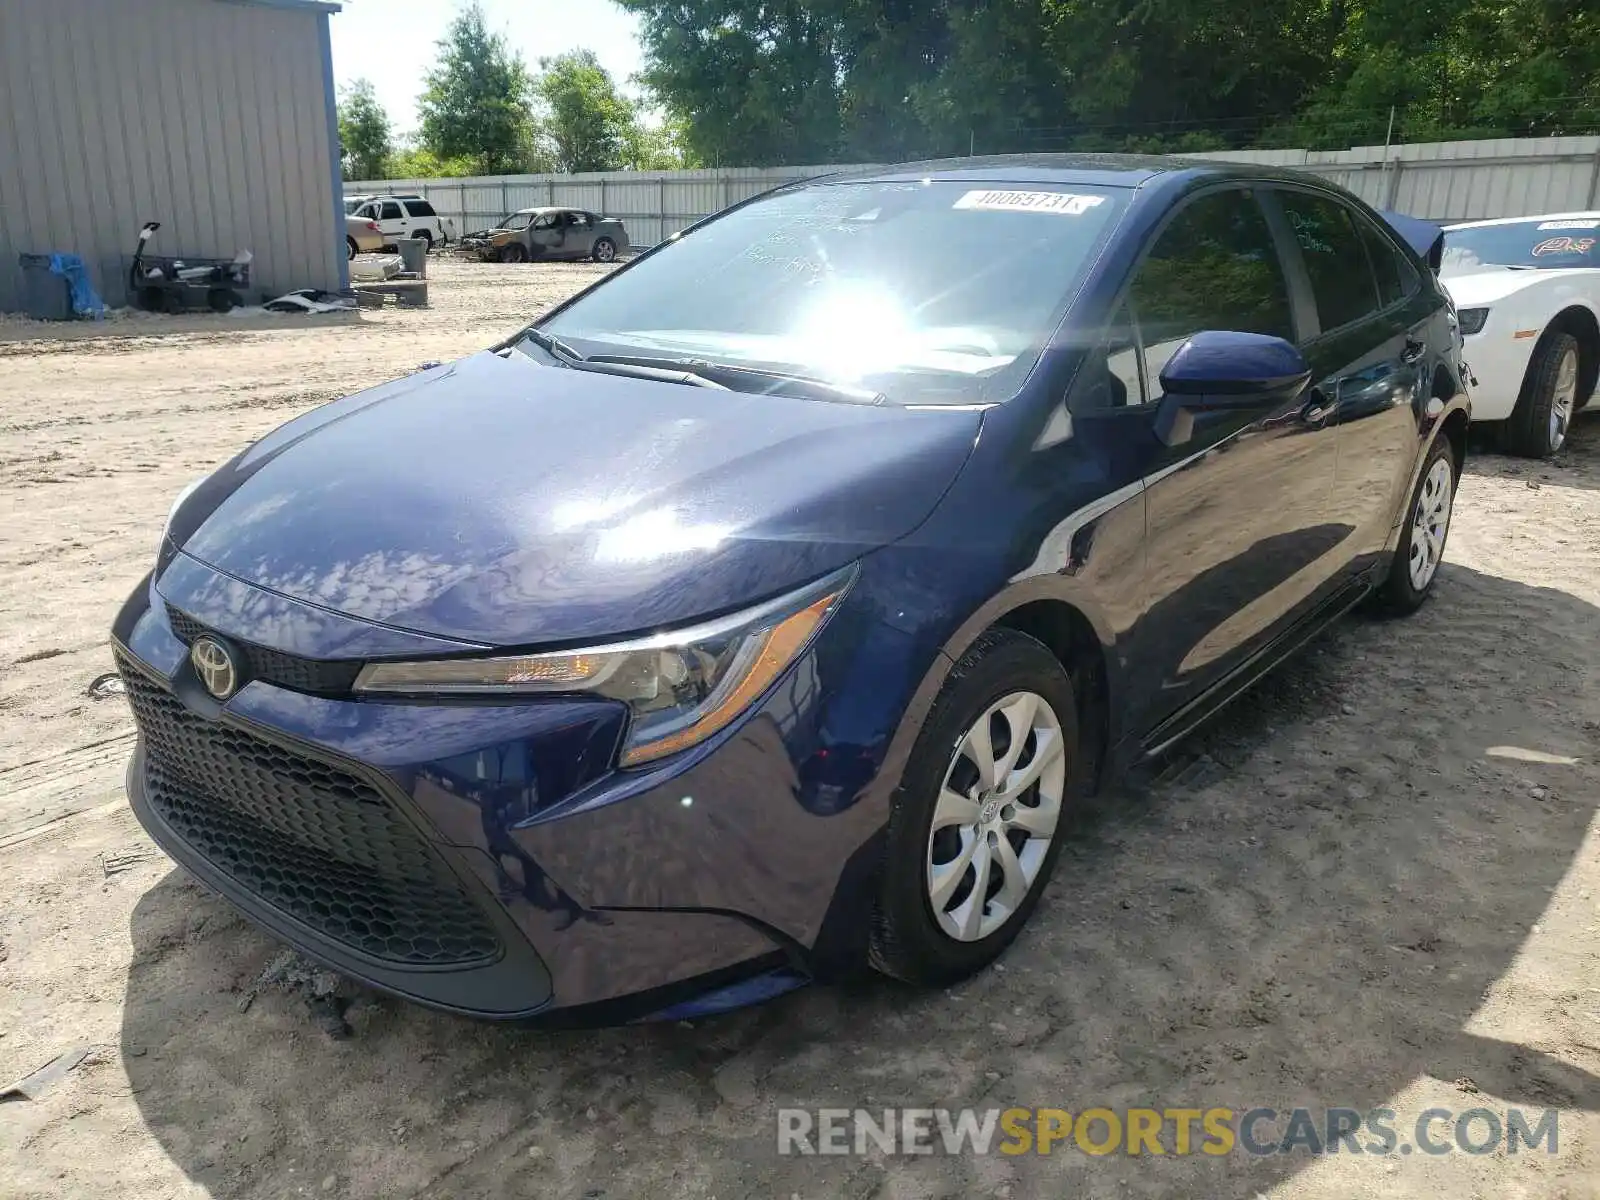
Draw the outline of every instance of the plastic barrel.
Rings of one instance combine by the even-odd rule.
[[[26,315],[38,320],[62,321],[74,319],[70,284],[66,277],[51,272],[51,255],[29,254],[25,253],[18,256],[23,275],[23,304]]]

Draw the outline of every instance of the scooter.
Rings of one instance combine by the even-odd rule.
[[[129,272],[129,290],[137,306],[146,311],[179,314],[206,307],[216,312],[226,312],[244,303],[238,290],[249,286],[252,254],[243,250],[233,260],[152,256],[145,253],[149,241],[161,227],[161,222],[150,221],[142,227]]]

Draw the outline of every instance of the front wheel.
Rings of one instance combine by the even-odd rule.
[[[595,242],[592,252],[593,262],[607,264],[615,261],[617,254],[617,248],[615,242],[608,238],[600,238]]]
[[[347,236],[347,260],[352,260],[358,255],[358,246],[354,239]]]
[[[1388,576],[1375,594],[1378,607],[1392,615],[1408,615],[1419,608],[1431,593],[1444,552],[1452,513],[1456,481],[1454,454],[1448,439],[1440,435],[1431,447],[1412,499]]]
[[[523,263],[528,261],[528,252],[526,247],[520,243],[514,242],[500,249],[499,256],[500,261],[504,263]]]
[[[1030,917],[1056,862],[1078,754],[1078,727],[1072,680],[1051,651],[1031,637],[1007,629],[986,633],[955,666],[918,739],[891,811],[885,865],[871,933],[871,962],[883,973],[917,984],[945,985],[976,973],[1001,954]]]
[[[1505,446],[1511,453],[1529,458],[1546,458],[1564,446],[1572,417],[1576,410],[1580,364],[1578,342],[1571,334],[1551,330],[1541,339],[1532,356],[1517,404],[1504,429]]]

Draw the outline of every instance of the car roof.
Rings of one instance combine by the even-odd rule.
[[[1600,211],[1543,214],[1528,216],[1488,219],[1457,223],[1444,226],[1445,231],[1526,223],[1565,220],[1579,220],[1600,221]]]
[[[1257,163],[1147,155],[1082,153],[1000,155],[911,162],[819,177],[804,182],[827,184],[843,182],[902,182],[926,179],[996,183],[1083,184],[1136,187],[1163,176],[1234,178],[1250,180],[1316,181],[1314,177]]]

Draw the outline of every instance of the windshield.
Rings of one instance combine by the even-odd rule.
[[[539,326],[585,355],[621,355],[749,366],[850,385],[897,403],[938,404],[986,402],[1008,398],[1033,364],[1126,201],[1125,189],[1027,184],[1009,191],[952,182],[817,185],[754,201],[655,251]]]
[[[1445,277],[1462,274],[1488,266],[1506,266],[1539,269],[1583,267],[1600,267],[1600,255],[1595,249],[1600,236],[1600,217],[1537,220],[1446,231],[1441,273]]]
[[[520,212],[510,214],[503,218],[495,228],[514,230],[521,230],[527,228],[534,214],[527,212]]]
[[[361,205],[362,201],[358,199],[346,199],[344,202],[344,210],[346,215],[354,215],[356,211]]]

